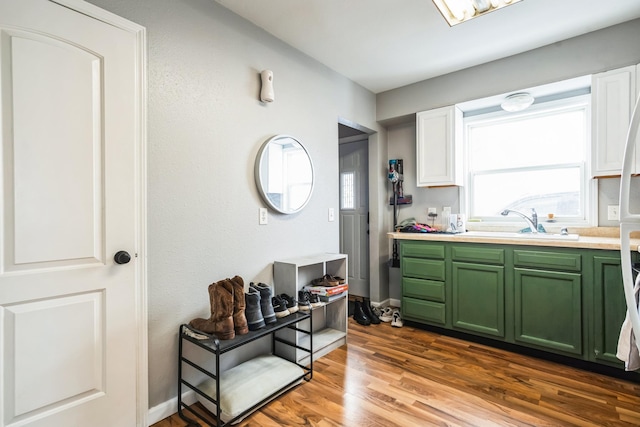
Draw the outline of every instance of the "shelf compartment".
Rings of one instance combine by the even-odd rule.
[[[334,349],[346,344],[348,312],[348,290],[345,290],[339,297],[318,307],[312,308],[312,319],[301,321],[302,327],[313,330],[313,340],[309,343],[309,337],[304,334],[289,330],[283,331],[277,335],[306,348],[312,343],[313,358],[307,353],[296,351],[292,348],[287,349],[287,360],[296,360],[300,364],[305,366]],[[326,274],[343,278],[348,278],[349,272],[347,255],[343,254],[326,254],[298,257],[286,260],[274,261],[274,286],[276,295],[284,293],[298,297],[299,291],[314,280],[322,277]]]
[[[341,346],[346,344],[347,333],[346,332],[331,328],[326,328],[318,331],[314,331],[313,336],[313,359],[316,360],[320,357]],[[308,349],[310,345],[310,338],[307,335],[299,340],[299,345]],[[304,365],[309,363],[309,355],[304,356],[299,358],[298,362]]]

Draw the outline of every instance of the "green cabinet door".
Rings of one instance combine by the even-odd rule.
[[[548,349],[557,352],[578,355],[582,355],[583,351],[582,342],[582,327],[583,323],[582,306],[582,287],[581,275],[577,273],[559,272],[519,268],[514,268],[515,323],[515,339],[517,343]]]
[[[622,279],[621,261],[619,256],[594,256],[594,343],[593,356],[596,361],[612,363],[617,366],[623,366],[622,362],[616,357],[617,345],[621,327],[625,317],[626,307]]]
[[[452,262],[452,287],[453,293],[452,304],[453,328],[503,338],[505,338],[505,292],[504,267],[468,263]]]

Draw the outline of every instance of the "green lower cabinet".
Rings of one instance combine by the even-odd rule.
[[[546,271],[518,268],[514,268],[515,319],[514,328],[516,342],[567,354],[582,355],[583,351],[582,340],[583,321],[582,306],[582,285],[581,274],[574,273]]]
[[[565,248],[497,245],[490,244],[402,241],[401,245],[402,267],[402,314],[408,320],[511,343],[615,367],[623,368],[623,364],[616,356],[618,337],[626,312],[620,256],[618,251]],[[631,262],[640,262],[640,255],[634,251]]]
[[[453,328],[503,338],[505,337],[505,290],[504,267],[487,265],[452,262],[452,288],[453,292],[452,305],[452,316]]]
[[[622,279],[621,261],[619,256],[604,257],[596,256],[594,260],[594,332],[593,355],[589,355],[596,361],[603,362],[617,366],[623,366],[622,362],[616,357],[617,345],[621,327],[625,317],[626,307]]]

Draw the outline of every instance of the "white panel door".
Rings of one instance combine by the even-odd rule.
[[[136,152],[137,130],[136,113],[136,37],[132,33],[46,0],[0,0],[0,202],[0,398],[0,426],[84,426],[123,427],[136,425],[138,335],[137,330],[138,242]],[[125,264],[114,263],[114,254],[120,250],[130,252],[132,260]]]
[[[348,255],[348,272],[349,294],[358,296],[370,297],[369,264],[369,228],[368,217],[369,213],[368,194],[368,139],[360,141],[340,144],[339,148],[340,160],[339,170],[340,174],[340,252]]]

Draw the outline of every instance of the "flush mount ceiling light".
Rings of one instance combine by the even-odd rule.
[[[515,93],[507,96],[501,104],[501,108],[506,111],[510,112],[514,112],[521,111],[527,108],[532,105],[535,99],[530,93],[523,92],[521,93]]]
[[[523,0],[432,0],[450,26],[456,25],[482,15],[522,1]]]

